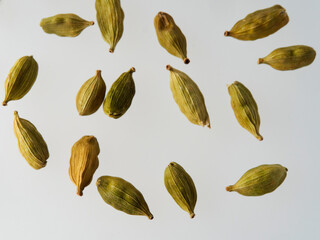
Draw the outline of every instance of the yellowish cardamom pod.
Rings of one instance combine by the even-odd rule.
[[[84,136],[74,144],[72,148],[71,153],[69,172],[69,176],[72,181],[77,187],[77,194],[81,197],[83,194],[83,189],[91,183],[94,174],[99,165],[98,154],[99,156],[100,150],[99,145],[97,139],[93,136]]]
[[[135,73],[135,68],[132,67],[129,71],[122,74],[120,76],[112,85],[109,91],[108,92],[103,105],[103,109],[105,113],[106,114],[110,117],[114,118],[115,119],[119,118],[128,110],[131,105],[133,98],[135,94],[135,84],[132,75],[134,71]]]
[[[96,15],[98,24],[103,38],[110,46],[109,53],[113,53],[117,44],[121,38],[123,33],[124,27],[123,23],[124,21],[124,13],[121,7],[120,0],[96,0],[95,5],[97,14]]]
[[[92,114],[97,111],[103,102],[105,96],[106,90],[106,85],[101,75],[101,71],[97,69],[97,74],[93,77],[86,81],[81,87],[77,95],[76,99],[76,103],[77,109],[80,115],[88,115]]]
[[[164,180],[166,188],[169,193],[173,198],[178,205],[185,211],[189,213],[191,218],[194,218],[195,214],[194,213],[194,209],[196,204],[197,198],[197,194],[195,186],[193,181],[189,174],[184,170],[182,166],[172,161],[165,170],[164,176]]]
[[[254,135],[258,140],[262,141],[263,139],[259,132],[260,124],[260,118],[257,105],[251,93],[242,83],[236,81],[228,87],[229,94],[231,98],[231,105],[233,109],[235,115],[240,125]]]
[[[18,145],[20,152],[30,166],[37,170],[46,166],[47,160],[49,157],[49,152],[46,143],[41,135],[33,124],[27,120],[19,117],[18,113],[16,110],[14,113],[14,120],[13,127],[15,135],[18,141]]]
[[[260,196],[272,192],[280,186],[286,177],[288,169],[278,164],[271,165],[261,165],[257,167],[253,168],[249,170],[238,180],[236,184],[227,187],[226,190],[230,192],[235,191],[245,196]]]
[[[78,16],[74,14],[68,13],[70,14],[60,14],[50,17],[42,19],[40,25],[44,31],[45,32],[51,34],[55,34],[62,37],[75,37],[79,35],[83,30],[89,26],[94,25],[94,21],[87,21]]]
[[[142,215],[147,216],[151,220],[153,219],[153,215],[152,215],[146,202],[141,192],[132,185],[132,184],[121,178],[109,176],[102,176],[96,181],[97,188],[102,198],[106,203],[110,205],[116,209],[124,212],[131,215]]]
[[[275,5],[275,6],[268,8],[256,11],[248,15],[243,19],[237,22],[230,31],[225,31],[225,36],[230,36],[240,40],[254,40],[266,37],[278,31],[289,22],[289,18],[286,11],[283,7],[279,5]]]
[[[187,44],[186,39],[184,35],[180,29],[175,23],[174,19],[168,14],[164,12],[160,12],[155,16],[154,20],[154,24],[159,43],[164,48],[171,54],[183,60],[185,64],[187,64],[191,61],[187,58]]]
[[[314,60],[316,56],[316,53],[314,49],[308,46],[301,45],[297,45],[295,46],[294,46],[279,48],[273,51],[267,56],[263,58],[259,58],[258,60],[258,64],[260,64],[264,63],[269,65],[275,69],[284,71],[285,70],[294,70],[311,64]]]
[[[33,56],[24,56],[17,61],[11,69],[5,82],[5,98],[2,104],[6,106],[9,101],[14,100],[18,100],[25,96],[29,91],[32,87],[37,78],[38,72],[38,63],[34,60]]]
[[[175,69],[168,64],[166,69],[170,71],[170,86],[174,99],[179,107],[181,111],[188,119],[191,123],[202,126],[208,126],[210,129],[210,121],[208,113],[206,107],[204,98],[199,88],[195,82],[187,75],[179,70]]]

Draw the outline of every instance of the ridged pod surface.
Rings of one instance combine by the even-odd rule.
[[[137,189],[130,183],[123,179],[118,177],[107,176],[103,176],[98,179],[96,183],[98,191],[105,202],[110,205],[116,209],[131,215],[142,215],[146,216],[151,220],[153,219],[153,215],[152,215],[146,202],[141,192]]]
[[[97,139],[93,136],[84,136],[74,144],[71,150],[71,156],[70,161],[69,174],[70,178],[77,188],[77,194],[82,197],[84,188],[90,184],[92,180],[94,174],[99,165],[98,154],[99,156],[100,150],[99,145]]]
[[[23,156],[30,166],[37,170],[42,168],[46,166],[47,160],[49,157],[49,153],[47,145],[42,136],[38,131],[34,125],[26,119],[20,118],[16,110],[14,113],[14,118],[13,127],[15,135],[18,141],[18,145],[21,155]]]
[[[247,196],[260,196],[272,192],[280,186],[286,177],[288,169],[278,164],[274,164],[270,165],[261,165],[257,167],[253,168],[249,170],[238,180],[236,184],[227,187],[226,190],[232,192],[230,191],[235,191],[242,195]]]
[[[154,20],[154,24],[159,43],[164,48],[171,54],[183,60],[185,64],[187,64],[191,61],[187,58],[187,43],[186,39],[184,35],[180,29],[176,24],[173,18],[167,13],[163,12],[159,12],[155,17]]]
[[[79,114],[83,116],[92,114],[97,111],[102,104],[105,96],[106,90],[106,85],[101,75],[101,71],[97,69],[97,74],[93,77],[86,81],[81,87],[77,94],[76,99],[76,106]]]
[[[195,214],[194,213],[194,209],[196,204],[197,198],[197,192],[193,181],[189,174],[184,170],[182,166],[172,161],[165,170],[164,177],[164,182],[167,190],[172,197],[179,206],[185,211],[189,213],[191,218],[194,218]]]
[[[133,98],[135,94],[135,84],[132,75],[134,71],[135,73],[135,68],[132,67],[129,71],[122,74],[120,76],[112,85],[108,92],[103,105],[103,109],[105,113],[106,114],[110,117],[116,119],[121,117],[128,110],[131,105]]]
[[[33,85],[36,80],[38,73],[38,65],[33,56],[25,56],[17,60],[17,61],[11,69],[6,79],[5,84],[5,98],[2,104],[6,106],[9,101],[14,100],[18,100],[25,96],[29,92]]]
[[[175,101],[179,107],[181,111],[188,119],[191,123],[202,126],[208,126],[210,129],[210,121],[208,113],[206,107],[204,98],[199,88],[195,82],[187,75],[179,70],[175,69],[168,64],[166,69],[170,71],[170,87]]]
[[[243,19],[237,22],[230,31],[226,31],[224,35],[233,37],[240,40],[254,40],[266,37],[278,31],[289,22],[289,18],[286,11],[283,7],[279,5],[275,5],[275,6],[268,8],[256,11],[248,15]]]
[[[62,37],[75,37],[79,35],[83,30],[89,26],[94,25],[94,22],[85,20],[78,16],[74,14],[70,13],[66,14],[59,14],[51,17],[45,18],[42,19],[40,25],[42,27],[43,31],[49,34],[55,34]]]
[[[123,25],[125,15],[121,7],[120,0],[96,0],[95,6],[97,14],[96,15],[97,21],[103,38],[110,46],[109,52],[113,53],[117,44],[121,38],[124,30],[124,23]]]
[[[237,120],[241,126],[247,130],[259,140],[262,141],[263,139],[259,132],[260,126],[260,118],[257,105],[251,93],[241,82],[235,81],[234,83],[228,86],[228,91],[231,98],[231,105]]]
[[[267,56],[263,58],[259,58],[258,60],[258,64],[260,64],[264,63],[269,65],[275,69],[284,71],[287,70],[294,70],[311,64],[314,60],[316,56],[316,51],[312,48],[308,46],[300,45],[294,45],[296,46],[285,47],[276,49],[273,51]]]

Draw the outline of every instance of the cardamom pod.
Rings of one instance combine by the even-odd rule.
[[[165,170],[164,176],[164,180],[166,188],[169,193],[178,205],[185,211],[189,213],[191,218],[194,218],[195,214],[194,213],[194,209],[196,204],[197,198],[197,194],[195,186],[193,181],[189,174],[177,163],[171,162]]]
[[[100,152],[99,145],[97,139],[93,136],[84,136],[74,144],[72,148],[71,153],[69,172],[69,176],[72,181],[77,187],[77,194],[82,197],[84,188],[88,186],[91,182],[94,174],[99,165],[99,161],[98,156]]]
[[[121,7],[120,0],[96,0],[95,4],[97,21],[103,38],[110,46],[109,53],[113,53],[117,44],[121,38],[123,33],[124,27],[123,23],[125,15]]]
[[[137,189],[130,183],[123,179],[118,177],[106,176],[102,176],[96,181],[97,188],[102,198],[106,203],[110,205],[116,209],[124,212],[131,215],[142,215],[146,216],[151,220],[153,219],[153,215],[152,215],[146,202],[141,192]]]
[[[228,86],[228,91],[231,98],[231,105],[233,109],[235,115],[240,125],[254,135],[258,140],[262,141],[263,139],[259,132],[260,124],[260,118],[257,105],[251,93],[241,82],[235,81],[234,83]]]
[[[102,104],[105,96],[106,90],[106,85],[101,75],[101,71],[97,69],[97,74],[93,77],[86,81],[81,87],[76,97],[76,103],[77,109],[80,115],[88,115],[92,114],[97,111]]]
[[[122,74],[120,76],[112,85],[107,94],[103,105],[103,109],[105,113],[106,114],[110,117],[116,119],[121,117],[129,108],[132,102],[133,98],[135,94],[135,84],[132,75],[134,71],[135,73],[135,68],[132,67],[129,71]]]
[[[191,123],[202,126],[208,126],[210,129],[210,121],[208,113],[206,107],[204,98],[199,88],[195,82],[187,75],[179,70],[175,69],[168,64],[166,68],[170,71],[170,87],[175,101],[179,107],[181,111],[188,119]]]
[[[226,31],[224,35],[233,37],[240,40],[254,40],[266,37],[276,32],[286,25],[290,21],[286,11],[283,7],[279,5],[275,5],[275,6],[268,8],[256,11],[252,13],[247,15],[244,19],[239,20],[233,27],[230,31]]]
[[[249,170],[238,180],[236,184],[226,187],[226,190],[230,192],[235,191],[245,196],[260,196],[272,192],[281,185],[285,178],[286,178],[288,169],[278,164],[273,164],[271,165],[261,165],[257,167],[253,168]]]
[[[184,35],[180,29],[176,24],[173,18],[167,13],[163,12],[159,12],[155,17],[154,20],[154,24],[159,43],[164,48],[171,54],[183,60],[185,64],[187,64],[191,61],[187,58],[187,44],[186,39]]]
[[[69,14],[59,14],[51,17],[45,18],[42,19],[40,25],[42,27],[43,31],[49,34],[55,34],[62,37],[75,37],[79,35],[83,30],[89,26],[94,25],[94,21],[87,21],[76,15],[71,13]]]
[[[11,69],[6,79],[5,84],[5,98],[2,104],[6,106],[9,101],[14,100],[18,100],[25,96],[29,91],[32,87],[37,78],[38,72],[38,63],[34,60],[33,56],[25,56],[17,60],[17,61]]]
[[[49,153],[47,145],[42,136],[38,131],[34,125],[26,119],[20,118],[16,110],[14,113],[14,118],[13,127],[15,135],[18,141],[18,145],[21,155],[23,156],[30,166],[37,170],[46,166],[47,160],[49,157]]]
[[[267,56],[263,58],[259,58],[258,60],[258,64],[260,64],[264,63],[269,65],[275,69],[284,71],[285,70],[294,70],[311,64],[314,60],[316,56],[316,53],[314,49],[308,46],[301,45],[297,45],[295,46],[285,47],[276,49],[273,51]]]

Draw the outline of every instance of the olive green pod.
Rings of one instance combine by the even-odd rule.
[[[98,191],[105,202],[110,205],[116,209],[124,212],[130,215],[142,215],[146,216],[151,220],[153,219],[153,215],[152,215],[146,202],[141,192],[137,189],[130,183],[123,179],[118,177],[106,176],[101,176],[96,183]]]
[[[110,117],[116,119],[121,117],[128,110],[131,105],[133,98],[135,94],[135,84],[132,75],[134,71],[135,73],[135,68],[132,67],[129,71],[122,74],[120,76],[112,85],[108,92],[103,105],[103,109],[105,113],[106,114]]]
[[[262,141],[263,139],[259,132],[260,126],[260,118],[257,105],[251,93],[241,82],[235,81],[234,83],[228,86],[228,91],[231,98],[231,105],[233,109],[234,113],[239,124],[253,135],[259,140]]]
[[[287,70],[294,70],[311,64],[314,60],[316,56],[316,51],[312,48],[308,46],[301,45],[297,45],[295,46],[294,46],[279,48],[273,51],[267,56],[263,58],[259,58],[258,60],[258,64],[260,64],[264,63],[269,65],[275,69],[284,71]]]
[[[24,56],[17,61],[11,69],[6,79],[5,84],[5,98],[2,104],[6,106],[9,101],[14,100],[18,100],[25,96],[29,92],[33,85],[36,80],[38,73],[38,65],[33,56]]]
[[[106,85],[101,75],[101,71],[97,70],[96,76],[93,77],[86,81],[81,87],[77,94],[76,99],[76,106],[79,114],[83,116],[86,115],[90,115],[96,112],[102,104],[105,97],[106,89]]]
[[[230,192],[235,191],[242,195],[247,196],[260,196],[272,192],[280,186],[286,177],[288,169],[278,164],[273,164],[271,165],[261,165],[257,167],[253,168],[249,170],[238,180],[236,184],[226,187],[226,190]]]
[[[184,73],[174,68],[167,64],[167,68],[170,72],[170,87],[175,101],[179,107],[181,111],[188,119],[191,123],[202,126],[208,126],[210,129],[210,121],[208,113],[206,107],[204,98],[199,88],[195,82],[188,76]]]
[[[97,21],[103,38],[110,46],[109,53],[113,53],[117,44],[121,38],[124,30],[124,23],[123,25],[125,15],[121,7],[120,0],[96,0],[95,4]]]
[[[14,113],[14,120],[13,125],[14,133],[18,141],[18,145],[21,155],[23,156],[30,166],[37,170],[42,168],[46,166],[47,160],[49,157],[49,153],[47,145],[42,136],[38,131],[34,125],[26,119],[20,118],[16,110]]]
[[[179,206],[185,211],[189,213],[191,218],[194,218],[195,214],[194,213],[194,209],[196,204],[197,198],[197,192],[193,181],[189,174],[184,170],[182,166],[172,161],[165,170],[164,177],[164,182],[167,190],[172,197]]]
[[[184,35],[180,29],[176,24],[173,18],[168,14],[164,12],[160,12],[155,16],[154,20],[154,24],[159,43],[164,48],[171,54],[183,60],[185,64],[187,64],[191,61],[187,57],[187,43],[186,39]]]
[[[51,17],[45,18],[42,19],[40,25],[42,27],[43,31],[49,34],[55,34],[62,37],[75,37],[79,35],[83,30],[89,26],[94,25],[94,22],[85,20],[78,16],[74,14],[68,13],[70,14],[59,14]]]
[[[226,31],[224,35],[233,37],[240,40],[254,40],[266,37],[278,31],[289,22],[289,18],[286,11],[283,7],[279,5],[275,5],[275,6],[268,8],[256,11],[248,15],[243,19],[237,22],[230,31]]]

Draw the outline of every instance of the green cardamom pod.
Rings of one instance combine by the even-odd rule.
[[[279,5],[275,5],[275,6],[268,8],[256,11],[252,13],[247,15],[244,19],[239,20],[233,27],[230,31],[226,31],[224,35],[233,37],[240,40],[254,40],[266,37],[276,32],[286,25],[290,21],[286,11],[283,7]]]
[[[82,197],[84,188],[88,186],[91,182],[94,174],[99,165],[99,161],[98,156],[100,152],[99,145],[97,139],[93,136],[84,136],[74,144],[71,150],[71,156],[70,161],[69,174],[70,178],[77,188],[77,194]]]
[[[106,114],[110,117],[115,119],[119,118],[128,110],[131,105],[133,98],[135,94],[135,84],[132,75],[134,71],[135,73],[135,68],[132,67],[129,71],[122,74],[120,76],[112,85],[107,94],[103,105],[103,109],[105,113]]]
[[[42,19],[40,25],[42,27],[43,31],[49,34],[55,34],[62,37],[75,37],[79,35],[83,30],[89,26],[94,25],[94,21],[87,21],[76,15],[71,13],[69,14],[59,14],[51,17],[45,18]]]
[[[194,213],[194,209],[196,204],[197,198],[197,194],[195,186],[193,181],[189,174],[184,170],[182,166],[172,161],[165,170],[164,176],[164,180],[166,188],[169,193],[178,205],[185,211],[189,213],[191,218],[194,218],[195,214]]]
[[[210,121],[208,113],[206,107],[204,98],[199,88],[195,82],[187,75],[179,70],[175,69],[168,64],[166,69],[170,71],[170,87],[175,101],[179,107],[181,111],[188,119],[191,123],[202,126],[208,126],[210,129]]]
[[[153,219],[153,215],[152,215],[146,202],[141,192],[137,189],[130,183],[123,179],[118,177],[106,176],[101,176],[96,183],[98,191],[105,202],[110,205],[116,209],[124,212],[131,215],[142,215],[146,216],[151,220]]]
[[[231,105],[235,114],[236,118],[241,126],[247,130],[259,140],[262,141],[263,139],[259,132],[260,124],[260,118],[257,105],[251,93],[241,82],[235,81],[234,83],[228,86],[228,91],[231,98]]]
[[[109,53],[113,53],[117,44],[121,38],[124,30],[124,23],[123,25],[125,15],[121,7],[120,0],[96,0],[95,5],[97,14],[96,15],[97,21],[103,38],[110,46]]]
[[[18,145],[21,155],[23,156],[30,166],[37,170],[46,166],[47,160],[49,157],[49,153],[47,145],[42,136],[38,131],[34,125],[26,119],[20,118],[16,110],[14,113],[14,118],[13,127],[15,135],[18,141]]]
[[[83,116],[92,114],[97,111],[102,104],[105,96],[106,90],[106,85],[101,75],[101,71],[97,69],[97,74],[93,77],[86,81],[81,87],[76,97],[76,106],[79,113],[79,114]]]
[[[167,13],[163,12],[159,12],[155,17],[154,20],[154,24],[159,43],[164,48],[171,54],[183,60],[185,64],[187,64],[191,61],[187,58],[187,44],[186,39],[184,35],[180,29],[176,24],[173,18]]]
[[[316,51],[312,48],[308,46],[301,45],[297,45],[295,46],[294,46],[279,48],[273,51],[267,56],[263,58],[259,58],[258,60],[258,64],[260,64],[264,63],[269,65],[275,69],[284,71],[285,70],[294,70],[311,64],[314,60],[316,56]]]
[[[261,165],[257,167],[253,168],[249,170],[238,180],[236,184],[227,187],[226,190],[230,192],[235,191],[242,195],[247,196],[260,196],[272,192],[280,186],[286,177],[288,169],[278,164],[273,164],[271,165]]]
[[[38,73],[38,63],[34,60],[33,56],[24,56],[17,61],[11,69],[5,82],[5,98],[2,104],[6,106],[9,101],[14,100],[18,100],[25,96],[29,92],[33,85],[36,80]]]

